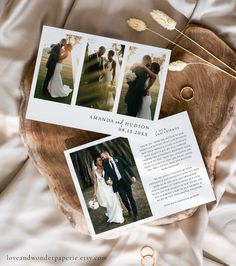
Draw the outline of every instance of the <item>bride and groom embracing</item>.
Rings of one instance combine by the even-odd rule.
[[[94,162],[95,168],[93,173],[94,187],[94,197],[96,197],[98,201],[99,205],[106,208],[106,215],[108,218],[107,222],[112,223],[123,223],[124,221],[123,211],[121,205],[118,195],[118,193],[131,218],[133,213],[133,220],[137,222],[138,216],[137,208],[135,200],[133,196],[131,185],[136,182],[133,172],[124,159],[118,156],[112,157],[108,151],[105,150],[101,152],[99,157],[95,158]]]
[[[63,84],[61,73],[63,66],[63,62],[70,54],[72,50],[72,46],[69,42],[68,44],[66,39],[61,39],[61,41],[57,44],[52,44],[50,48],[49,55],[46,65],[47,70],[46,77],[45,77],[42,89],[44,95],[55,98],[60,97],[67,97],[72,91],[69,86]]]
[[[127,82],[129,86],[125,98],[125,102],[127,105],[127,115],[130,116],[136,117],[152,120],[151,111],[151,107],[152,99],[149,93],[150,88],[152,87],[160,70],[160,66],[157,62],[152,62],[152,59],[150,55],[145,55],[142,59],[142,64],[137,64],[131,67],[131,71],[134,73],[134,79]]]

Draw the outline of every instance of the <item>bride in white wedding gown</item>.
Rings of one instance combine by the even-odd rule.
[[[147,78],[146,83],[145,81],[145,90],[147,91],[147,95],[143,96],[142,100],[142,104],[140,109],[137,114],[136,117],[150,120],[152,119],[151,114],[151,107],[152,99],[148,92],[148,90],[146,90],[146,89],[148,86],[150,78]]]
[[[98,106],[102,109],[109,111],[112,111],[114,103],[114,98],[115,88],[117,84],[120,71],[120,67],[118,58],[114,59],[115,52],[113,50],[109,50],[107,56],[107,58],[104,58],[105,63],[103,67],[103,72],[101,76],[101,88],[103,96],[101,101],[99,103],[98,101]]]
[[[63,66],[63,60],[67,58],[70,53],[72,49],[72,45],[70,44],[66,44],[61,50],[60,58],[57,64],[56,65],[54,73],[52,78],[48,86],[48,90],[51,96],[51,97],[55,98],[60,97],[67,97],[72,91],[72,89],[67,85],[63,85],[62,76],[61,78],[61,73]]]
[[[124,221],[123,212],[117,193],[114,193],[113,190],[112,186],[106,184],[104,177],[104,170],[102,164],[102,159],[98,156],[94,161],[94,165],[96,166],[93,173],[94,187],[94,197],[96,197],[98,201],[99,205],[106,208],[106,215],[108,218],[107,222],[112,223],[112,222],[117,223],[123,223]]]

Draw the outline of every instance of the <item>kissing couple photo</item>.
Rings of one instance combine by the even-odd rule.
[[[81,38],[77,36],[71,35],[66,35],[65,38],[60,39],[56,37],[52,39],[59,40],[55,44],[51,38],[45,43],[42,56],[38,78],[36,87],[35,96],[37,98],[53,101],[61,102],[70,104],[71,100],[72,93],[74,85],[75,74],[78,63],[78,51],[80,47],[80,42]],[[77,51],[77,55],[76,55],[74,51]]]
[[[124,46],[116,43],[108,43],[95,40],[88,40],[88,42],[82,72],[77,99],[77,105],[102,110],[108,111],[112,111],[116,92],[116,88],[120,72],[124,51]]]
[[[95,230],[96,234],[100,233],[152,216],[151,212],[142,183],[127,139],[123,138],[117,138],[70,154],[77,177],[87,206],[91,221]]]
[[[152,53],[148,54],[145,54],[146,50],[142,51],[140,48],[134,47],[130,47],[129,53],[123,85],[118,109],[118,114],[124,114],[130,116],[144,119],[153,120],[155,113],[160,86],[159,73],[161,69],[161,63],[163,63],[163,58],[157,57]]]

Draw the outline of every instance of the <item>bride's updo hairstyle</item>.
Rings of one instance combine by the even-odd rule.
[[[97,166],[97,160],[102,157],[98,156],[94,158],[94,162],[93,160],[95,166]]]
[[[108,53],[110,55],[113,57],[115,54],[116,53],[112,50],[109,50]]]
[[[160,66],[157,62],[153,62],[151,65],[151,71],[157,75],[160,71]]]

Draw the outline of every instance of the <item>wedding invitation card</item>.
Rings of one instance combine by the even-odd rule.
[[[44,26],[40,42],[27,111],[26,118],[49,123],[99,132],[113,135],[65,151],[66,158],[92,238],[107,237],[133,227],[133,225],[148,222],[213,201],[215,197],[211,185],[187,112],[180,113],[164,119],[158,120],[164,87],[167,74],[170,56],[170,50],[63,29]]]
[[[133,138],[129,138],[109,136],[65,151],[66,158],[92,238],[107,237],[139,224],[147,222],[195,207],[216,200],[211,185],[187,112],[183,112],[161,120],[155,124],[155,138],[148,140],[137,140]]]
[[[153,136],[152,125],[158,120],[171,51],[166,49],[114,39],[52,27],[44,26],[40,42],[27,111],[26,118],[34,120],[115,135],[129,137],[137,136],[146,139]]]

